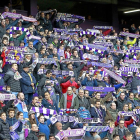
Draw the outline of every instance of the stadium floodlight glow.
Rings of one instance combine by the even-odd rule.
[[[129,13],[136,12],[140,11],[140,9],[135,9],[137,10],[133,10],[124,12],[125,14]]]

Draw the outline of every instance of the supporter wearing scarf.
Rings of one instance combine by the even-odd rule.
[[[21,92],[19,92],[17,96],[17,98],[19,99],[15,100],[14,104],[18,109],[19,111],[23,112],[24,118],[28,118],[28,113],[26,105],[24,101],[24,94]]]

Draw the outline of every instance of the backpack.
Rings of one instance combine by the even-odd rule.
[[[77,112],[78,117],[83,118],[91,118],[91,116],[89,110],[88,110],[84,107],[80,107]]]

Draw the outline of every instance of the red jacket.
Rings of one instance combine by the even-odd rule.
[[[74,86],[75,87],[78,89],[80,87],[74,80],[71,84],[70,80],[66,82],[61,84],[62,89],[62,93],[66,93],[67,92],[67,88],[70,87]]]
[[[124,121],[124,125],[127,129],[128,125],[129,125],[133,123],[133,119],[132,118],[128,121]],[[117,127],[119,125],[116,119],[115,126]]]

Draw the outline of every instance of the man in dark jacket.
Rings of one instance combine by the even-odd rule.
[[[140,86],[140,78],[136,75],[138,74],[134,72],[134,76],[132,81],[131,84],[131,89],[134,94],[137,93],[138,93],[137,88],[137,86]]]
[[[28,109],[29,112],[31,108],[32,107],[37,107],[36,104],[36,102],[37,104],[39,100],[38,96],[34,96],[31,103],[29,104],[27,109]]]
[[[52,74],[51,70],[49,70],[46,72],[46,76],[45,74],[44,77],[43,76],[39,82],[37,90],[38,88],[38,94],[39,96],[43,96],[43,95],[45,91],[43,90],[45,83],[47,79],[51,79],[49,78],[53,75]]]
[[[15,109],[11,108],[8,110],[8,113],[9,117],[7,117],[6,121],[9,125],[11,130],[12,130],[12,126],[18,121],[15,117]],[[22,123],[21,121],[19,127],[14,131],[16,132],[21,132],[22,130]],[[11,136],[10,140],[13,140]]]
[[[117,103],[117,107],[118,111],[122,111],[123,109],[124,104],[128,101],[125,99],[125,93],[121,92],[120,96],[118,98]]]
[[[105,108],[104,110],[101,106],[100,100],[96,100],[95,105],[96,106],[91,107],[90,111],[92,119],[93,118],[99,118],[104,121],[104,119],[106,115]]]
[[[83,68],[85,64],[80,64],[82,65],[77,68],[73,69],[73,67],[72,63],[69,63],[67,66],[68,70],[75,72],[74,73],[76,83],[78,81],[78,77],[80,73],[80,72]]]
[[[22,78],[20,79],[22,92],[24,93],[25,97],[25,101],[26,105],[29,105],[31,103],[33,95],[35,88],[36,80],[34,76],[29,72],[29,66],[25,64],[24,66],[23,64],[23,72],[21,74]]]
[[[6,121],[6,113],[2,112],[0,115],[0,140],[10,140],[10,132],[9,125]]]
[[[80,89],[79,92],[78,96],[75,98],[78,98],[79,102],[79,107],[84,107],[89,110],[90,108],[90,103],[89,102],[84,95],[84,90]]]
[[[136,130],[135,134],[134,135],[133,140],[139,140],[140,138],[140,130],[139,126]]]
[[[38,130],[38,126],[36,124],[32,124],[31,126],[31,130],[29,134],[26,139],[27,140],[38,140],[39,134]]]
[[[20,93],[21,90],[19,78],[16,78],[16,74],[17,76],[20,75],[18,71],[17,72],[18,68],[18,67],[16,63],[14,63],[13,62],[12,67],[8,72],[7,71],[4,77],[4,81],[9,87],[10,85],[10,88],[12,92],[12,94],[13,94],[17,95],[19,91]]]
[[[135,100],[134,99],[134,93],[130,92],[132,93],[129,93],[129,98],[127,99],[127,103],[131,103],[132,105],[132,109],[133,109],[138,106],[139,106],[138,102]]]

